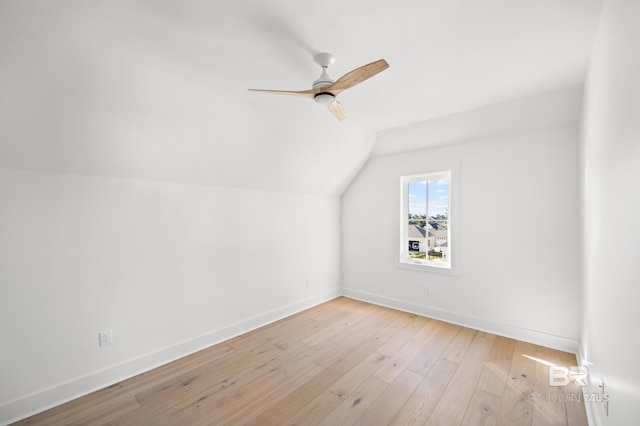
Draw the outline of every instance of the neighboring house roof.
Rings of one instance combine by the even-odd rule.
[[[436,230],[434,229],[430,229],[429,232],[429,236],[438,238],[440,239],[449,237],[448,236],[448,231],[445,229],[440,229]]]
[[[410,223],[408,230],[408,238],[413,239],[422,239],[426,237],[426,230],[423,228],[416,225],[411,225]]]

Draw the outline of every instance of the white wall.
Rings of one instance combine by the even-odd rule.
[[[245,190],[218,189],[210,187],[0,169],[0,387],[0,424],[105,385],[339,295],[339,198]],[[97,332],[113,328],[114,344],[99,349]]]
[[[343,294],[566,350],[577,351],[580,324],[578,123],[530,133],[498,137],[374,158],[368,163],[343,196],[342,204],[343,266]],[[453,276],[397,268],[399,240],[399,177],[438,169],[458,160],[460,165],[459,182],[459,275]],[[430,135],[398,128],[398,136],[429,139]],[[452,125],[469,123],[468,116],[472,111],[448,120]],[[426,294],[425,285],[430,285],[432,293]],[[399,144],[414,144],[400,139]]]
[[[443,116],[396,128],[381,131],[377,134],[371,156],[380,156],[428,148],[448,144],[468,142],[541,131],[546,129],[578,124],[582,99],[583,85],[576,85],[490,105],[460,113]]]
[[[582,156],[583,248],[584,302],[581,339],[582,354],[590,370],[591,382],[590,392],[599,393],[597,385],[602,377],[610,397],[609,417],[604,414],[603,404],[593,404],[594,424],[611,425],[636,425],[640,416],[640,370],[637,362],[640,351],[640,340],[637,328],[640,321],[640,288],[640,146],[640,27],[638,23],[640,4],[637,0],[606,0],[586,84],[583,114]]]

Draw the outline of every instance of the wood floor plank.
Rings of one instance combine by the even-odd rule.
[[[364,359],[332,385],[329,390],[344,399],[350,395],[356,388],[376,371],[380,368],[383,363],[387,360],[387,357],[376,352],[373,352]]]
[[[208,420],[218,424],[223,424],[236,425],[245,423],[254,419],[264,424],[263,413],[266,409],[281,401],[286,401],[291,394],[304,384],[308,382],[323,371],[324,369],[315,363],[305,364],[304,369],[297,369],[289,373],[286,379],[273,384],[267,392],[253,393],[250,397],[243,396],[238,409],[226,410],[226,415],[218,417],[214,417],[211,413],[205,416]]]
[[[374,333],[379,333],[379,330],[387,325],[392,321],[395,314],[394,310],[388,310],[383,308],[377,307],[378,309],[372,310],[362,317],[352,325],[334,336],[330,340],[336,343],[349,344],[349,342],[360,341],[370,336]]]
[[[391,337],[396,336],[401,333],[406,329],[411,327],[416,321],[425,320],[428,318],[414,314],[408,313],[402,313],[387,326],[380,330],[380,333],[385,334]]]
[[[28,418],[16,424],[35,424],[44,426],[69,425],[103,424],[119,417],[127,413],[134,411],[140,407],[134,397],[126,397],[116,399],[98,400],[95,405],[92,405],[90,410],[85,406],[80,409],[71,409],[67,411],[62,410],[55,413],[44,413],[34,417]]]
[[[461,327],[453,324],[446,323],[442,323],[442,326],[430,340],[426,346],[421,350],[407,367],[407,369],[422,375],[426,375],[433,366],[438,360],[444,351],[449,345],[458,332]]]
[[[477,333],[477,331],[466,327],[461,327],[456,335],[443,354],[443,358],[447,359],[454,362],[460,363],[466,353],[467,350]]]
[[[389,383],[393,382],[398,375],[409,365],[413,362],[414,358],[428,345],[430,341],[442,327],[443,323],[439,321],[430,321],[408,342],[387,360],[374,375],[376,377]]]
[[[319,424],[325,426],[348,425],[354,424],[356,421],[387,387],[387,383],[374,377],[370,377],[364,382],[348,397],[326,416]]]
[[[463,426],[495,426],[498,420],[500,407],[501,398],[493,393],[487,392],[477,388],[473,395],[461,424]]]
[[[270,389],[290,377],[296,377],[306,366],[296,364],[296,358],[300,351],[305,349],[306,345],[301,344],[293,348],[283,351],[269,360],[265,360],[236,373],[237,375],[216,384],[199,393],[190,395],[186,398],[173,398],[142,407],[140,411],[144,413],[144,420],[153,419],[152,423],[183,424],[189,419],[199,418],[216,419],[224,416],[255,400],[266,389]],[[133,416],[125,416],[126,420],[125,424],[140,424]]]
[[[566,425],[567,421],[566,406],[562,397],[563,387],[555,386],[550,386],[549,377],[549,366],[541,362],[537,362],[536,367],[535,398],[533,401],[533,426]],[[562,367],[562,359],[558,351],[552,349],[536,346],[536,358],[543,361]]]
[[[502,398],[506,384],[509,380],[509,371],[511,364],[515,342],[511,339],[499,336],[496,337],[480,377],[478,384],[478,388]]]
[[[169,393],[162,393],[136,411],[121,417],[113,424],[139,424],[145,421],[155,423],[174,418],[184,412],[195,408],[203,408],[212,405],[225,398],[228,394],[250,386],[256,380],[266,380],[274,367],[277,372],[280,365],[289,361],[307,346],[300,344],[300,346],[283,351],[273,347],[258,351],[251,358],[245,357],[240,357],[241,353],[237,354],[237,362],[231,363],[219,369],[213,369],[189,382],[182,389],[178,388]]]
[[[444,359],[440,358],[430,370],[392,420],[390,424],[395,426],[412,425],[420,425],[425,423],[434,410],[451,378],[458,367],[457,363]]]
[[[413,338],[417,335],[420,330],[424,328],[427,324],[433,320],[423,317],[416,317],[406,324],[404,328],[393,330],[393,327],[387,327],[379,332],[390,337],[388,342],[380,348],[379,353],[388,357],[392,356],[397,352]]]
[[[316,306],[312,309],[308,309],[238,336],[227,341],[226,344],[238,349],[244,349],[278,343],[278,339],[291,333],[295,333],[297,329],[316,325],[321,329],[326,328],[326,323],[336,321],[347,316],[359,313],[362,309],[362,302],[356,301],[341,297]]]
[[[341,334],[348,332],[346,330],[351,330],[359,323],[370,315],[379,310],[372,306],[362,306],[361,308],[350,312],[344,317],[337,319],[331,324],[328,326],[316,331],[302,340],[303,343],[313,346],[330,339],[335,342]]]
[[[325,329],[329,324],[333,324],[338,321],[342,321],[346,318],[353,314],[352,310],[343,309],[345,310],[325,311],[321,311],[319,314],[311,316],[307,321],[301,323],[296,326],[290,327],[283,333],[281,333],[276,336],[272,336],[270,342],[275,346],[281,349],[285,349],[289,345],[305,340],[309,336],[319,330]],[[308,342],[303,343],[310,345]]]
[[[107,389],[118,387],[120,393],[124,393],[132,395],[139,393],[147,389],[176,376],[194,370],[212,362],[232,355],[236,350],[224,342],[189,355],[149,371],[133,377],[117,384]]]
[[[461,423],[465,412],[474,392],[485,361],[492,347],[495,336],[480,332],[475,334],[475,337],[466,351],[464,358],[460,359],[460,364],[427,422],[426,425],[456,425]]]
[[[357,365],[369,355],[375,351],[388,340],[388,336],[380,335],[373,335],[353,348],[326,368],[319,374],[296,390],[286,401],[280,401],[263,412],[260,417],[260,421],[252,421],[247,425],[263,426],[267,424],[278,425],[292,416],[335,383],[338,380]]]
[[[533,405],[532,396],[534,392],[534,388],[536,375],[536,362],[526,356],[535,356],[537,352],[535,345],[519,341],[515,341],[511,363],[501,405],[498,424],[502,426],[531,426],[533,417]]]
[[[385,425],[389,424],[396,414],[402,407],[424,377],[416,373],[406,370],[404,370],[382,393],[364,413],[356,420],[355,424],[366,426],[373,425]]]
[[[311,401],[292,416],[282,422],[283,425],[300,426],[313,426],[318,424],[344,400],[334,393],[329,391],[325,391]],[[266,421],[261,415],[258,421]]]
[[[196,393],[203,392],[214,384],[221,383],[225,384],[233,381],[233,376],[248,369],[257,363],[265,362],[283,351],[272,346],[268,345],[244,351],[237,351],[232,355],[216,360],[197,368],[175,376],[135,395],[140,405],[145,406],[157,401],[159,405],[164,405],[167,400],[174,399],[173,394],[187,388]]]
[[[309,353],[313,358],[314,362],[326,368],[332,365],[338,360],[345,356],[345,355],[355,346],[335,343],[329,340],[325,340],[311,347]],[[376,337],[381,337],[386,340],[388,337],[380,335]]]
[[[18,422],[22,425],[149,425],[201,424],[266,426],[327,424],[334,425],[366,424],[421,425],[495,424],[507,426],[552,424],[583,425],[587,421],[580,386],[574,383],[549,388],[548,365],[568,366],[577,364],[573,355],[439,321],[342,297],[330,301],[234,338]]]

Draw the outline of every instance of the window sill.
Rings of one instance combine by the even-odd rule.
[[[416,264],[400,262],[398,261],[396,264],[396,268],[400,269],[411,270],[420,272],[442,274],[442,275],[457,276],[459,272],[454,268],[440,267],[431,265],[423,264]]]

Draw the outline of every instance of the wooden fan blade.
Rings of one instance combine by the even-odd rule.
[[[383,59],[379,60],[355,69],[341,77],[331,85],[324,88],[324,90],[337,96],[341,92],[362,82],[374,76],[389,67],[388,63]]]
[[[342,105],[339,101],[335,100],[333,102],[327,105],[327,106],[329,110],[339,121],[343,121],[346,117],[346,113]]]
[[[322,90],[317,89],[313,89],[301,91],[291,91],[275,90],[253,89],[247,89],[250,91],[262,92],[267,93],[299,96],[313,99],[316,94],[321,92]]]

